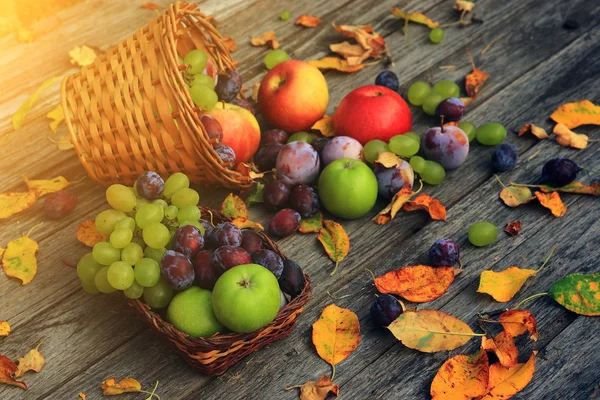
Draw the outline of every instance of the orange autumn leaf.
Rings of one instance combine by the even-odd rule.
[[[559,188],[552,187],[547,185],[539,185],[539,188],[544,192],[549,192],[556,191],[568,193],[585,194],[587,195],[600,196],[600,182],[594,182],[589,185],[586,185],[578,181],[574,181],[569,184]]]
[[[362,69],[368,65],[366,64],[350,65],[348,61],[337,57],[325,57],[319,60],[309,60],[309,63],[315,67],[321,70],[335,69],[337,71],[350,73],[358,71]]]
[[[313,216],[309,218],[302,218],[299,229],[299,232],[304,233],[316,233],[320,231],[323,227],[323,213],[319,212]]]
[[[317,27],[321,21],[321,19],[317,17],[308,15],[304,14],[297,18],[295,22],[296,25],[300,25],[300,26],[312,28],[313,27]]]
[[[314,123],[311,129],[320,131],[322,135],[326,137],[330,137],[334,136],[333,116],[325,115],[319,120]]]
[[[91,219],[82,222],[78,227],[76,235],[77,239],[82,243],[89,247],[94,247],[94,245],[100,242],[106,241],[108,234],[104,234],[98,231],[95,225],[95,220]]]
[[[331,275],[334,275],[337,269],[338,265],[345,257],[348,253],[350,248],[350,240],[342,225],[332,220],[323,220],[323,226],[320,230],[317,239],[320,241],[329,257],[332,261],[336,263],[335,267]]]
[[[560,217],[564,216],[567,211],[567,208],[562,201],[558,192],[544,193],[545,192],[536,191],[535,194],[541,205],[550,210],[555,217]]]
[[[6,321],[1,321],[0,319],[0,337],[5,337],[9,335],[11,331],[11,328],[8,322]],[[1,257],[1,253],[0,255]]]
[[[514,237],[518,236],[519,233],[522,226],[522,222],[520,221],[512,221],[507,224],[507,225],[504,230],[510,235]]]
[[[507,302],[511,300],[514,295],[518,292],[529,277],[536,275],[537,270],[526,269],[522,269],[515,266],[512,266],[500,272],[495,272],[490,270],[481,272],[479,286],[476,292],[490,294],[497,302]]]
[[[584,149],[587,147],[589,139],[587,135],[583,134],[578,134],[570,130],[566,125],[562,124],[558,124],[554,127],[553,132],[556,136],[556,141],[561,145],[566,147],[570,147],[578,149]]]
[[[395,216],[405,203],[411,199],[415,194],[410,188],[404,186],[400,191],[396,193],[392,199],[391,203],[378,214],[375,218],[375,222],[380,225],[389,223]]]
[[[86,395],[82,392],[81,393],[80,391],[79,396],[82,400],[87,400],[87,399]]]
[[[434,21],[424,15],[424,14],[417,12],[408,13],[397,8],[392,8],[391,10],[392,14],[398,18],[421,24],[426,26],[431,29],[436,28],[440,26],[439,22]]]
[[[141,384],[136,380],[132,378],[124,378],[117,382],[115,376],[106,380],[101,383],[101,388],[105,396],[119,395],[124,393],[135,392],[139,392],[141,389]]]
[[[550,118],[559,124],[563,124],[570,129],[583,125],[600,125],[600,106],[594,105],[590,100],[582,100],[577,102],[567,103],[560,106],[551,114]]]
[[[333,371],[332,378],[335,376],[335,366],[349,356],[358,346],[360,342],[360,326],[358,318],[355,313],[347,309],[331,304],[325,308],[317,321],[313,324],[312,339],[318,354],[321,358],[332,366]]]
[[[238,196],[230,193],[221,204],[221,213],[226,216],[233,219],[237,218],[241,218],[248,219],[248,210],[243,200]]]
[[[21,192],[17,193],[13,192],[9,192],[0,194],[0,220],[8,218],[15,214],[19,213],[33,206],[36,202],[39,196],[39,194],[35,191],[30,191],[28,192]]]
[[[475,7],[475,3],[471,1],[463,0],[456,0],[456,2],[454,6],[453,5],[453,9],[461,12],[470,13],[473,9]]]
[[[355,26],[351,25],[340,25],[332,24],[335,30],[350,38],[354,38],[363,49],[369,51],[370,57],[377,58],[388,51],[385,42],[384,38],[374,31],[372,27],[368,25],[359,25]]]
[[[518,350],[515,344],[513,336],[504,330],[493,338],[482,338],[482,347],[487,351],[494,352],[496,355],[501,365],[508,368],[517,365],[518,361]]]
[[[537,351],[533,351],[529,359],[525,364],[521,363],[509,368],[504,367],[499,363],[492,364],[489,368],[489,380],[485,395],[477,400],[503,400],[508,399],[523,390],[532,379],[535,369],[535,362]]]
[[[19,387],[27,391],[27,386],[24,382],[18,381],[13,377],[18,368],[16,364],[10,359],[4,355],[0,355],[0,383],[3,383]]]
[[[323,374],[317,381],[309,381],[302,385],[298,385],[286,388],[284,390],[289,390],[299,388],[300,390],[300,400],[325,400],[330,395],[337,396],[339,392],[339,386],[333,382],[330,378]]]
[[[480,70],[476,67],[473,58],[467,49],[467,53],[471,62],[473,71],[466,76],[465,86],[468,96],[473,98],[477,96],[485,82],[491,75]]]
[[[251,38],[251,44],[254,46],[261,46],[266,45],[274,49],[276,49],[280,46],[276,38],[274,30],[269,30],[255,37]]]
[[[30,191],[36,191],[40,197],[62,190],[72,184],[66,180],[63,176],[59,176],[53,179],[41,180],[30,180],[26,177],[23,178],[28,187]]]
[[[528,310],[510,310],[501,314],[498,320],[502,325],[504,330],[514,337],[520,336],[521,335],[528,331],[532,340],[537,341],[538,337],[537,322],[534,316]]]
[[[28,371],[40,372],[45,364],[45,359],[42,354],[38,351],[40,344],[36,348],[31,350],[22,358],[18,358],[18,366],[17,370],[14,374],[15,378],[19,378],[23,376]]]
[[[414,265],[391,271],[379,277],[375,278],[374,282],[376,287],[380,293],[397,295],[411,302],[427,302],[438,298],[445,293],[456,276],[462,270],[446,266],[436,268],[424,265]]]
[[[20,238],[13,240],[8,243],[7,247],[2,256],[2,266],[7,276],[11,278],[16,278],[22,281],[22,286],[30,283],[35,276],[37,271],[37,261],[35,255],[39,248],[37,242],[27,236],[24,236]]]
[[[352,44],[346,41],[340,43],[332,44],[329,46],[331,51],[338,54],[347,59],[349,57],[361,57],[365,53],[365,49],[361,46],[357,44]]]
[[[239,217],[232,220],[232,223],[235,225],[240,229],[249,229],[264,230],[264,228],[260,223],[253,221],[247,219],[242,217]]]
[[[224,46],[229,52],[233,52],[237,50],[237,44],[233,38],[231,37],[223,37],[222,41]]]
[[[149,10],[154,10],[158,9],[159,6],[157,4],[150,2],[143,1],[141,5],[142,8],[151,9]]]
[[[403,212],[409,212],[417,210],[423,210],[429,213],[430,217],[434,220],[445,220],[447,211],[439,199],[434,198],[427,194],[421,194],[411,201],[406,202],[402,207]]]
[[[458,355],[453,357],[448,360],[441,366],[433,380],[431,385],[430,392],[433,400],[469,400],[475,397],[483,395],[487,392],[489,377],[489,371],[488,358],[486,353],[482,348],[478,353],[470,356],[464,355]]]
[[[535,136],[539,139],[545,139],[549,137],[545,129],[544,129],[533,124],[525,124],[521,129],[518,134],[518,136],[522,136],[525,134],[529,132]]]

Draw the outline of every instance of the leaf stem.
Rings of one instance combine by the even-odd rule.
[[[513,309],[514,310],[518,309],[524,304],[536,298],[548,295],[550,294],[546,292],[541,293],[535,294],[524,299],[517,304]]]
[[[44,222],[40,222],[39,224],[33,226],[28,232],[25,236],[28,236],[29,237],[33,231],[35,229],[44,224]]]
[[[157,389],[159,383],[158,379],[155,384],[154,389],[150,392],[142,390],[140,390],[141,393],[145,393],[151,395],[145,400],[151,400],[153,397],[154,396],[159,400],[160,400],[160,396],[155,393]]]
[[[486,336],[486,334],[484,333],[472,333],[454,332],[440,331],[426,330],[426,332],[437,334],[451,335],[458,336],[468,336],[473,337],[477,336],[479,337]]]
[[[505,185],[498,176],[497,174],[494,174],[495,179],[496,178],[503,188],[508,188]]]
[[[554,253],[558,245],[558,243],[553,246],[551,251],[550,253],[542,265],[537,271],[539,273],[546,265]]]
[[[335,368],[335,364],[331,364],[332,366],[332,374],[331,381],[333,381],[335,377],[336,370]]]
[[[338,268],[339,262],[336,262],[334,269],[331,273],[330,276],[333,276],[336,272]]]
[[[365,271],[369,273],[371,276],[373,280],[373,282],[376,278],[373,272],[369,269],[365,268]]]
[[[580,166],[579,168],[582,170],[586,171],[586,172],[595,174],[600,175],[600,172],[586,168]]]

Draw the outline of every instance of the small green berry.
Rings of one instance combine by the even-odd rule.
[[[288,21],[290,19],[291,15],[291,13],[287,10],[285,10],[280,13],[280,19],[283,21]]]

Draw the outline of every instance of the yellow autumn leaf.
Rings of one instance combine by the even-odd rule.
[[[136,380],[132,378],[124,378],[117,382],[115,377],[106,380],[101,383],[101,388],[105,396],[109,396],[118,395],[125,393],[133,392],[137,392],[141,391],[141,384]]]
[[[53,85],[58,78],[59,77],[51,77],[42,83],[42,85],[26,100],[12,117],[12,125],[15,130],[19,129],[23,124],[26,116],[37,100],[42,92],[43,92]]]
[[[239,218],[234,218],[231,222],[235,225],[240,229],[251,229],[264,230],[264,227],[259,223],[248,219],[243,217],[237,217]]]
[[[399,166],[402,162],[402,158],[401,160],[395,153],[391,152],[379,152],[377,158],[375,162],[380,164],[386,168],[391,168]]]
[[[326,137],[330,137],[334,136],[333,116],[324,115],[321,119],[315,122],[311,128],[311,129],[320,131],[322,135]]]
[[[486,293],[492,296],[497,302],[507,302],[511,300],[514,295],[518,292],[528,278],[536,275],[537,271],[529,269],[521,269],[515,266],[513,266],[501,272],[487,271],[482,271],[480,278],[480,283],[477,292],[482,293]]]
[[[5,337],[9,335],[11,331],[11,328],[8,322],[6,321],[0,321],[0,337],[4,336]],[[1,249],[0,249],[2,252],[2,254],[4,249]],[[0,255],[1,257],[1,253]]]
[[[15,214],[19,213],[33,206],[40,195],[35,191],[30,191],[28,192],[20,192],[16,193],[12,192],[4,193],[0,194],[0,220],[8,218]]]
[[[266,45],[274,49],[276,49],[280,46],[276,38],[275,32],[273,30],[269,30],[255,37],[251,37],[251,44],[254,46],[259,46]]]
[[[105,241],[108,237],[108,234],[104,234],[98,231],[95,225],[95,221],[92,219],[81,222],[79,226],[78,225],[76,236],[79,241],[89,247],[94,247],[95,244]]]
[[[17,379],[21,377],[28,371],[40,372],[45,364],[45,359],[43,355],[38,351],[40,344],[35,348],[31,350],[22,358],[18,358],[18,366],[17,370],[14,375]]]
[[[335,69],[337,71],[349,73],[358,71],[370,64],[365,64],[351,65],[348,60],[343,59],[336,57],[325,57],[319,60],[309,60],[309,63],[315,67],[321,70]]]
[[[566,125],[562,124],[558,124],[553,128],[553,133],[557,136],[556,141],[561,145],[567,147],[572,147],[578,149],[584,149],[587,147],[589,139],[587,135],[583,134],[578,134],[570,130]]]
[[[419,12],[415,12],[409,13],[401,10],[397,8],[392,8],[391,11],[393,15],[400,19],[404,19],[413,22],[425,25],[431,29],[436,28],[440,26],[439,22],[436,22],[427,17],[423,14]]]
[[[68,53],[71,59],[71,64],[76,64],[83,67],[84,66],[91,65],[94,61],[97,56],[94,50],[89,47],[84,45],[85,46],[77,46],[70,50]]]
[[[5,272],[8,277],[20,279],[23,285],[29,284],[36,274],[37,270],[37,261],[35,255],[39,247],[38,246],[37,242],[27,236],[24,236],[9,242],[5,251],[2,257],[2,265]]]
[[[50,141],[56,144],[58,149],[62,151],[68,150],[74,148],[74,146],[69,135],[64,135],[62,136],[61,136],[56,140],[49,137],[48,138]]]
[[[583,100],[564,104],[559,107],[551,114],[550,118],[559,124],[563,124],[570,129],[575,128],[581,125],[586,125],[591,124],[596,125],[600,125],[600,106],[594,105],[590,100]]]
[[[453,9],[458,11],[468,13],[472,12],[473,8],[475,7],[475,3],[471,1],[463,0],[456,0],[456,2],[454,6],[453,5]]]
[[[52,120],[49,124],[50,128],[54,134],[55,132],[56,134],[58,126],[61,124],[64,119],[64,114],[63,109],[61,104],[58,104],[56,107],[46,114],[47,118],[51,119]]]
[[[56,192],[68,187],[71,183],[67,179],[62,176],[57,177],[52,179],[42,180],[30,180],[25,177],[23,177],[30,191],[36,191],[39,195],[40,198],[48,194]]]

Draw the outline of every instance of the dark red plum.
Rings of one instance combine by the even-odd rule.
[[[238,247],[242,244],[242,235],[241,231],[237,226],[229,222],[219,223],[216,227],[214,235],[217,242],[219,246],[232,245],[230,246]]]
[[[218,96],[219,100],[229,102],[235,98],[239,93],[241,89],[242,85],[242,76],[237,70],[231,70],[227,72],[219,73],[218,76],[217,82],[214,89]]]
[[[221,125],[217,119],[211,115],[207,114],[200,116],[200,120],[202,124],[207,132],[209,138],[214,139],[220,142],[223,136],[223,130]]]
[[[236,161],[236,156],[234,150],[230,147],[222,144],[218,144],[214,146],[214,149],[217,154],[221,160],[225,163],[229,163],[232,165],[234,165]]]
[[[245,109],[252,113],[254,116],[255,112],[254,107],[248,101],[236,98],[229,103],[236,105]]]
[[[204,247],[207,248],[214,248],[218,247],[218,243],[215,237],[215,228],[209,221],[202,219],[198,222],[204,227]]]
[[[137,193],[142,197],[149,200],[154,200],[160,198],[163,192],[164,188],[164,181],[159,174],[155,172],[150,171],[144,173],[139,176],[137,180],[135,185]]]
[[[279,280],[280,287],[283,292],[291,296],[292,299],[299,295],[302,291],[305,285],[305,278],[303,273],[299,265],[293,261],[287,259],[283,261],[283,271]]]
[[[377,327],[386,327],[399,317],[402,312],[401,305],[395,297],[389,294],[380,294],[372,305],[370,310],[370,314],[373,322]]]
[[[260,235],[253,231],[249,229],[243,229],[242,232],[242,242],[241,247],[245,249],[249,254],[251,254],[263,248],[263,244]]]
[[[213,267],[217,273],[221,274],[227,270],[239,265],[252,263],[252,259],[249,253],[244,249],[240,247],[227,246],[222,246],[214,250],[212,259],[213,263]]]
[[[66,190],[61,190],[56,192],[49,194],[45,197],[44,205],[44,209],[45,215],[53,219],[58,219],[63,217],[70,213],[75,207],[77,202],[77,197],[72,193]]]
[[[280,144],[270,144],[265,146],[258,149],[253,158],[254,162],[257,166],[260,171],[269,171],[276,167],[276,161],[279,154],[284,145]]]
[[[183,254],[191,260],[195,257],[198,252],[203,249],[204,243],[204,238],[197,227],[190,225],[185,225],[177,230],[173,236],[172,241],[173,250],[179,253]]]
[[[273,129],[265,131],[261,135],[261,146],[265,146],[274,144],[278,144],[285,145],[289,136],[288,133],[280,129]]]
[[[437,162],[442,165],[445,169],[454,169],[463,164],[467,157],[469,152],[469,140],[467,135],[460,128],[452,126],[446,126],[444,127],[435,127],[428,130],[423,136],[421,142],[421,148],[425,157],[430,160]]]
[[[461,120],[464,114],[465,107],[463,102],[458,98],[449,98],[444,100],[439,103],[436,109],[435,114],[439,121],[444,123],[451,122],[457,122]]]
[[[274,215],[269,224],[268,228],[271,233],[276,236],[285,237],[290,235],[294,233],[299,229],[301,218],[300,214],[296,211],[292,209],[282,209]]]
[[[288,202],[291,194],[291,187],[282,180],[275,180],[265,185],[263,195],[263,200],[264,204],[275,209],[280,209],[284,207]]]
[[[299,213],[302,218],[308,218],[319,212],[319,202],[318,195],[315,189],[307,185],[297,185],[292,191],[290,198],[291,207]]]
[[[193,263],[195,274],[195,281],[198,286],[204,289],[212,290],[220,274],[215,270],[213,262],[213,250],[202,250],[195,256]]]
[[[460,249],[457,243],[449,239],[442,238],[436,241],[432,246],[429,251],[429,258],[432,266],[438,267],[441,266],[452,266],[458,263],[460,258]]]
[[[173,250],[167,250],[163,256],[160,264],[161,274],[165,280],[166,280],[170,287],[176,290],[183,290],[189,287],[193,284],[195,277],[195,272],[193,266],[188,257]]]
[[[262,249],[252,254],[252,262],[263,266],[271,271],[275,276],[278,280],[281,277],[284,269],[284,264],[282,258],[278,254],[271,250],[266,249]]]
[[[414,180],[414,171],[408,162],[402,160],[401,165],[391,168],[387,168],[379,164],[375,166],[374,171],[378,184],[378,195],[385,199],[390,199],[399,191],[404,187],[412,188]]]

